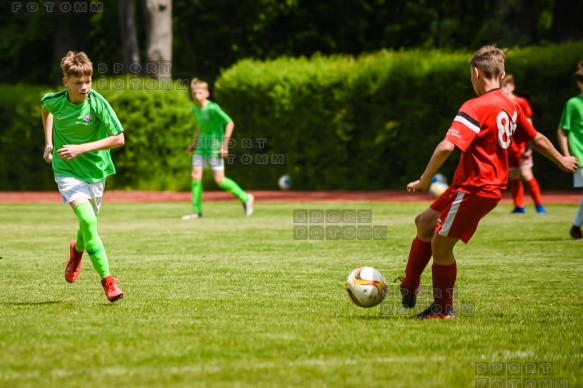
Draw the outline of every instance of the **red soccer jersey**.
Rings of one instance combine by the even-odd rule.
[[[517,141],[527,141],[535,137],[537,132],[528,120],[516,101],[505,96],[500,89],[494,89],[476,98],[467,101],[462,105],[445,137],[461,150],[462,154],[452,182],[452,186],[463,192],[485,197],[500,198],[507,185],[508,171],[508,148],[513,137]]]
[[[522,97],[514,95],[513,98],[517,102],[524,112],[526,117],[529,118],[534,114],[530,105],[526,99]],[[522,156],[526,150],[526,143],[524,142],[520,143],[516,143],[514,140],[511,145],[510,151],[514,154],[515,159],[517,160],[522,157]]]
[[[533,112],[531,107],[527,100],[527,99],[524,98],[519,96],[514,95],[514,98],[524,112],[527,118],[531,117],[533,116]]]

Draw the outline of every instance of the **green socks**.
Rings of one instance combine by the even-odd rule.
[[[92,205],[88,202],[85,202],[75,207],[74,212],[79,220],[79,229],[77,234],[82,236],[82,240],[77,240],[77,248],[81,250],[82,246],[87,252],[95,269],[102,280],[110,274],[108,260],[103,244],[97,232],[97,217],[94,212]]]
[[[247,201],[248,197],[247,193],[243,190],[240,187],[237,183],[230,179],[226,177],[225,177],[221,183],[219,185],[220,188],[225,190],[228,191],[235,196],[240,200],[243,202]]]
[[[202,181],[200,180],[193,180],[191,183],[192,199],[192,203],[193,213],[200,214],[202,214],[202,194],[203,190]]]

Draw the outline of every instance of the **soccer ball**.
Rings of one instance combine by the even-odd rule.
[[[447,179],[443,174],[437,173],[431,178],[429,190],[430,195],[434,198],[438,197],[444,192],[448,189]]]
[[[347,278],[345,287],[351,299],[357,306],[364,307],[373,307],[381,303],[386,296],[387,288],[387,282],[381,273],[377,270],[371,267],[364,266],[356,269],[351,272]]]
[[[430,195],[434,198],[437,198],[447,190],[449,186],[445,183],[440,181],[437,181],[430,184],[429,191]]]
[[[280,177],[278,181],[278,185],[281,190],[287,190],[290,188],[291,182],[289,175],[284,175]]]

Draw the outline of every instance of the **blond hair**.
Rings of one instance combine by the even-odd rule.
[[[497,48],[494,46],[484,46],[474,53],[472,57],[469,61],[470,65],[477,68],[483,72],[485,77],[489,79],[500,79],[504,74],[505,69],[504,65],[505,59],[505,51],[507,50]]]
[[[83,52],[79,52],[69,51],[61,61],[61,68],[63,72],[64,77],[68,78],[74,76],[76,77],[87,76],[91,77],[93,73],[93,66],[87,55]]]
[[[192,90],[199,89],[204,89],[208,91],[208,86],[207,82],[201,80],[197,78],[193,78],[191,81],[191,88]]]

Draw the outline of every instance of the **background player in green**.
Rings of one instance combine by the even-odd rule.
[[[198,218],[202,217],[202,178],[204,167],[212,168],[214,178],[219,187],[230,192],[240,200],[243,204],[245,216],[250,216],[253,211],[254,197],[240,188],[238,184],[224,175],[224,159],[228,154],[228,143],[234,128],[234,121],[214,102],[207,99],[210,95],[207,83],[194,77],[191,82],[191,94],[195,104],[192,109],[195,119],[196,131],[193,141],[187,148],[187,153],[194,152],[192,159],[191,185],[192,195],[192,213],[181,217],[185,220]]]
[[[77,278],[81,268],[83,252],[86,250],[94,267],[100,276],[102,285],[109,301],[113,302],[123,297],[123,292],[117,287],[117,282],[109,272],[109,263],[104,246],[97,232],[97,215],[100,209],[106,177],[116,172],[108,149],[124,146],[125,141],[122,126],[113,110],[105,99],[91,88],[93,65],[84,52],[70,52],[61,61],[65,90],[57,93],[48,93],[42,99],[42,118],[45,135],[45,148],[43,157],[48,163],[52,163],[55,179],[64,202],[72,207],[79,221],[77,239],[72,241],[69,248],[70,257],[65,270],[66,282],[73,283]]]
[[[575,74],[576,84],[580,91],[580,94],[568,100],[563,111],[558,130],[558,137],[561,150],[565,156],[573,155],[579,160],[580,166],[583,162],[583,61],[581,61]],[[578,206],[578,211],[569,234],[575,239],[579,240],[583,239],[581,228],[583,221],[583,195]],[[574,187],[579,188],[583,187],[583,167],[579,167],[574,174]]]

